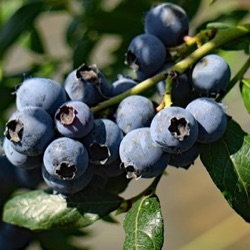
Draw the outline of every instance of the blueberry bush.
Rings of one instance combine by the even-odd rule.
[[[89,237],[83,229],[100,220],[116,224],[115,214],[123,214],[124,241],[123,249],[163,250],[166,223],[162,214],[160,200],[157,194],[157,186],[163,178],[172,178],[166,175],[169,168],[179,168],[187,171],[200,159],[212,180],[233,210],[248,223],[250,219],[250,160],[250,136],[227,110],[223,100],[233,88],[239,88],[246,111],[250,113],[250,80],[247,75],[250,65],[250,39],[249,6],[240,3],[225,14],[219,14],[207,20],[200,18],[199,22],[193,22],[198,15],[204,0],[188,1],[174,0],[169,2],[148,0],[130,1],[75,0],[71,1],[25,0],[21,1],[3,1],[0,6],[0,127],[2,146],[0,161],[0,245],[4,250],[25,249],[36,241],[42,249],[88,249],[72,243],[71,238]],[[57,12],[66,12],[70,20],[64,28],[64,41],[69,50],[66,56],[58,57],[48,52],[49,36],[45,38],[39,23],[41,16],[52,15]],[[21,70],[10,71],[6,66],[10,53],[17,47],[22,47],[36,58]],[[98,52],[98,57],[112,57],[99,66],[92,59],[99,41],[107,34],[117,38],[119,46],[113,46],[111,51]],[[144,190],[136,191],[132,197],[124,199],[123,194],[133,180],[139,182],[144,178],[153,180]],[[233,69],[227,59],[231,52],[241,53],[241,60],[237,62],[238,70]],[[220,1],[213,0],[206,10],[212,12]]]

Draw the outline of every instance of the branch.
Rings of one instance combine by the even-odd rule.
[[[171,72],[177,72],[180,74],[184,72],[200,59],[215,49],[227,43],[237,39],[250,33],[250,24],[245,24],[247,25],[238,26],[231,28],[218,30],[217,33],[213,39],[204,44],[184,59],[173,66],[146,80],[140,83],[131,89],[123,93],[103,102],[92,108],[92,110],[94,113],[111,106],[117,104],[130,95],[134,95],[139,94],[152,87],[157,83],[162,80],[166,79]]]

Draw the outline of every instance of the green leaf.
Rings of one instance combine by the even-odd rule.
[[[43,41],[41,36],[38,30],[34,27],[33,27],[30,34],[30,46],[29,46],[31,50],[35,51],[34,52],[42,54],[46,52],[45,51]]]
[[[248,36],[244,36],[240,38],[233,41],[229,43],[224,44],[226,45],[221,46],[221,49],[226,50],[241,50],[245,52],[246,54],[250,54],[250,37]]]
[[[4,208],[3,217],[4,221],[34,230],[45,230],[59,228],[76,228],[85,227],[92,224],[97,220],[106,216],[111,212],[118,208],[123,199],[118,196],[107,192],[107,191],[94,187],[91,185],[67,200],[60,195],[55,195],[45,191],[39,190],[33,191],[16,196],[7,202]]]
[[[144,250],[158,250],[162,249],[163,242],[164,238],[163,234],[164,232],[163,217],[162,217],[160,204],[157,195],[152,195],[150,196],[145,196],[135,202],[132,207],[127,214],[124,221],[124,227],[126,236],[123,248],[125,250],[141,249]]]
[[[28,4],[24,5],[15,12],[3,26],[0,31],[0,57],[2,57],[7,50],[16,40],[23,32],[29,30],[32,25],[35,19],[42,10],[43,12],[44,6],[44,1],[35,1],[33,2],[29,2]]]
[[[203,23],[197,28],[196,32],[206,29],[207,26],[209,26],[209,23],[223,23],[225,28],[226,25],[230,26],[234,26],[239,24],[249,13],[249,11],[245,9],[235,9],[235,10],[221,14],[215,18],[214,18]],[[212,11],[214,9],[211,7],[210,11]]]
[[[242,79],[240,86],[241,94],[246,108],[249,114],[250,112],[250,79]]]
[[[250,163],[249,159],[250,155],[250,135],[244,132],[241,128],[235,121],[231,120],[229,123],[226,131],[222,138],[213,143],[207,144],[203,144],[201,147],[201,160],[209,173],[213,181],[220,190],[232,208],[242,217],[248,222],[250,222]]]

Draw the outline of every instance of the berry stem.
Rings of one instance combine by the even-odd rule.
[[[209,41],[201,46],[188,56],[173,66],[146,80],[140,83],[131,89],[126,91],[123,93],[103,102],[92,108],[92,110],[94,113],[119,103],[121,101],[128,96],[133,95],[139,94],[152,87],[157,83],[167,78],[173,72],[177,72],[181,74],[189,68],[197,61],[201,58],[209,53],[213,50],[227,43],[237,39],[243,36],[250,34],[250,24],[244,24],[246,25],[238,26],[226,29],[219,29],[216,34],[214,38]]]

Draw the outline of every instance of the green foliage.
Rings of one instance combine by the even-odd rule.
[[[105,189],[97,188],[92,184],[82,191],[79,192],[67,200],[60,195],[56,195],[46,191],[38,190],[33,191],[19,195],[11,199],[6,203],[3,216],[4,221],[26,227],[32,230],[49,230],[58,228],[62,228],[66,229],[71,228],[79,228],[89,226],[97,220],[108,215],[111,212],[118,208],[122,201],[122,198],[114,194],[105,191]]]
[[[142,197],[133,204],[132,207],[127,214],[124,221],[124,227],[126,236],[123,248],[125,250],[133,250],[137,249],[150,250],[154,250],[161,249],[163,244],[164,238],[163,231],[164,233],[163,222],[163,217],[162,217],[160,204],[157,195],[151,195]]]
[[[23,0],[22,5],[9,1],[3,1],[0,6],[0,12],[6,9],[10,16],[0,15],[0,132],[3,133],[5,122],[15,99],[14,93],[16,88],[23,80],[24,74],[34,76],[40,76],[53,78],[56,74],[60,78],[62,83],[66,74],[84,62],[92,63],[92,56],[103,37],[111,35],[117,38],[118,45],[106,53],[113,59],[103,64],[100,68],[110,82],[116,78],[117,74],[134,74],[124,64],[124,55],[128,45],[133,37],[143,32],[143,14],[155,4],[159,2],[154,0],[139,0],[132,3],[128,0],[116,1],[112,7],[105,6],[106,1],[98,0],[62,0],[37,0],[33,1]],[[163,218],[160,203],[155,190],[159,180],[155,179],[154,186],[142,192],[133,199],[124,200],[120,195],[129,186],[129,180],[123,175],[106,179],[102,176],[96,176],[91,185],[68,199],[47,190],[37,190],[13,193],[4,206],[3,217],[4,221],[28,228],[34,231],[35,238],[43,249],[59,249],[72,250],[82,249],[72,243],[71,237],[88,237],[86,233],[78,228],[86,227],[101,219],[107,222],[117,223],[109,214],[116,211],[125,213],[124,227],[125,235],[124,250],[137,249],[162,249],[164,238]],[[202,56],[217,49],[224,52],[231,51],[239,51],[248,59],[237,62],[239,70],[232,79],[226,91],[218,97],[216,101],[221,101],[229,92],[235,86],[239,87],[247,112],[250,113],[250,79],[245,75],[250,65],[249,55],[250,51],[250,25],[241,26],[244,20],[249,17],[249,10],[238,5],[229,12],[219,13],[208,21],[201,17],[198,26],[193,28],[196,38],[201,38],[203,45],[198,48],[196,42],[173,49],[178,62],[172,69],[180,73],[189,68]],[[233,209],[246,221],[250,222],[250,165],[249,161],[250,147],[250,138],[248,133],[242,130],[239,124],[231,119],[224,137],[213,143],[202,146],[201,159],[212,180]],[[69,20],[64,29],[63,42],[69,51],[66,56],[58,57],[51,55],[48,51],[48,44],[41,29],[37,24],[42,15],[53,16],[57,11],[68,15]],[[142,93],[151,97],[157,81],[167,78],[164,72],[140,84],[134,89],[116,98],[108,100],[93,108],[94,112],[101,111],[106,112],[108,107],[113,113],[112,108],[127,95]],[[9,56],[15,48],[21,48],[34,56],[30,63],[25,65],[25,70],[6,70]],[[201,6],[204,1],[182,0],[172,0],[185,9],[191,21],[197,17]],[[211,12],[220,1],[211,0]],[[215,35],[214,40],[209,41],[207,34]],[[98,57],[104,57],[101,53]]]
[[[250,149],[250,136],[245,132],[241,128],[235,121],[231,120],[228,125],[228,127],[223,137],[214,143],[203,145],[200,156],[203,163],[214,182],[220,190],[232,208],[244,218],[248,222],[250,222],[250,201],[249,197],[250,191],[250,171],[249,173],[250,165],[249,159]]]
[[[242,79],[240,86],[242,97],[246,108],[249,114],[250,112],[250,79]]]

